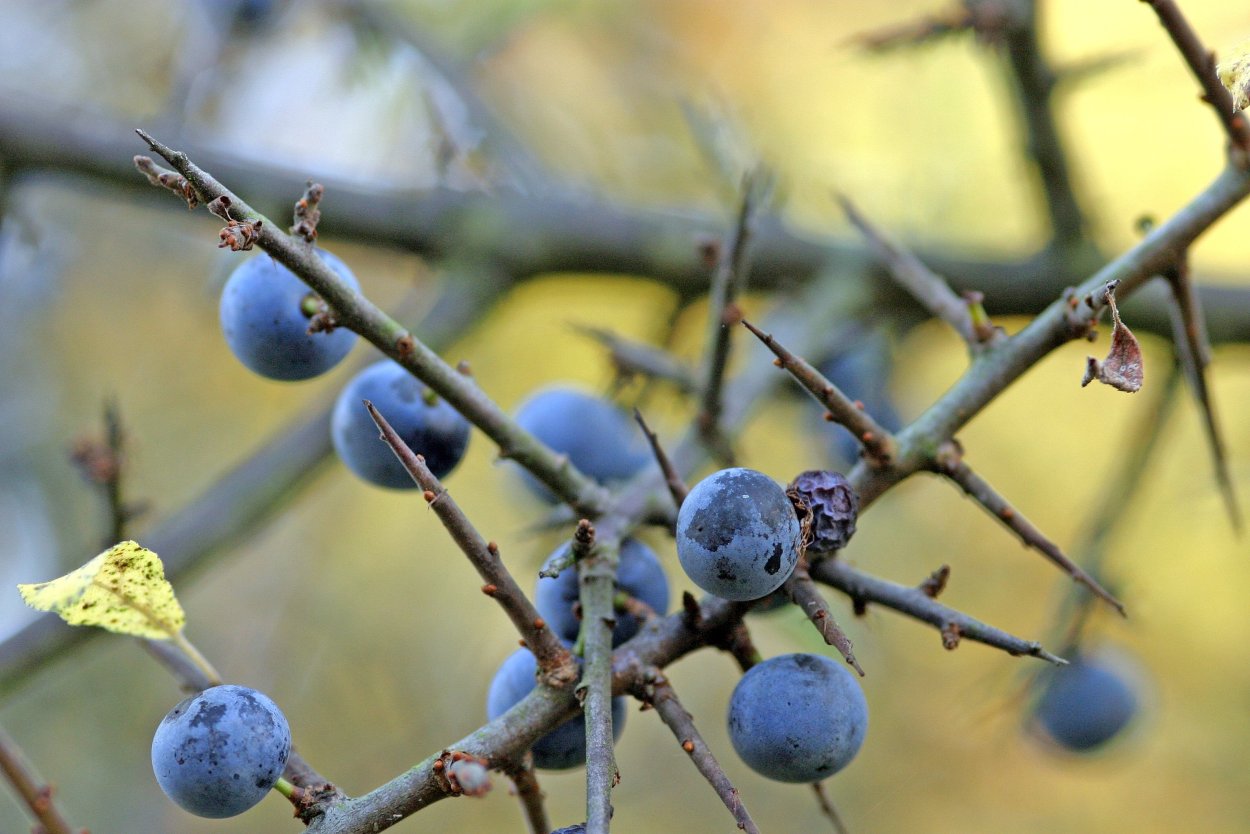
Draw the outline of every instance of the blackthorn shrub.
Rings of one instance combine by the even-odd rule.
[[[257,254],[247,259],[233,271],[223,290],[220,303],[220,322],[227,343],[236,358],[255,373],[271,379],[289,381],[308,379],[324,373],[341,361],[356,343],[358,335],[342,327],[328,332],[308,333],[308,327],[318,299],[296,275],[267,254]],[[319,256],[354,290],[359,291],[359,284],[350,269],[338,257],[319,249]]]
[[[369,366],[353,377],[340,394],[333,412],[331,428],[334,447],[340,458],[357,477],[379,486],[400,489],[414,489],[416,484],[388,446],[379,440],[379,429],[362,403],[369,399],[413,451],[424,456],[427,465],[436,477],[442,478],[456,468],[466,451],[470,434],[470,424],[463,416],[395,362],[385,359]]]
[[[868,719],[866,699],[848,668],[822,655],[790,654],[772,658],[752,667],[740,680],[731,697],[728,718],[729,736],[736,752],[745,763],[765,777],[784,782],[818,782],[838,772],[852,760],[864,741]]]
[[[800,525],[793,506],[782,487],[763,473],[743,468],[729,468],[712,473],[693,488],[681,506],[676,527],[677,551],[681,565],[692,581],[704,590],[730,600],[751,600],[766,596],[781,586],[793,571],[798,559]]]
[[[285,716],[268,696],[244,686],[225,685],[209,688],[175,706],[162,721],[154,734],[151,751],[152,767],[160,787],[170,799],[189,812],[202,817],[223,818],[242,814],[262,800],[282,774],[291,748],[291,735]]]

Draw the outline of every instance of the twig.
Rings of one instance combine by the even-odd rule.
[[[1065,554],[1050,540],[1004,498],[986,481],[978,475],[963,461],[952,456],[944,459],[938,464],[937,471],[958,486],[992,516],[1003,524],[1020,539],[1022,543],[1040,553],[1070,576],[1075,581],[1085,586],[1096,595],[1111,605],[1122,615],[1126,614],[1123,604]]]
[[[365,400],[364,406],[381,432],[381,437],[416,483],[424,490],[423,496],[452,538],[485,583],[482,588],[484,593],[498,602],[536,659],[542,671],[544,682],[557,688],[571,684],[578,676],[577,666],[571,655],[551,629],[547,628],[540,614],[516,582],[502,560],[498,546],[482,536],[425,463],[423,456],[414,453],[371,402]]]
[[[1165,274],[1174,296],[1174,341],[1176,352],[1203,416],[1204,427],[1218,484],[1234,530],[1240,532],[1244,526],[1234,483],[1228,465],[1227,450],[1216,412],[1206,373],[1211,356],[1205,332],[1204,319],[1190,273],[1188,251],[1182,251],[1177,257],[1176,265]]]
[[[824,788],[824,782],[817,782],[812,784],[819,808],[825,816],[830,819],[836,834],[849,834],[849,830],[841,818]]]
[[[310,247],[279,230],[211,176],[190,161],[187,155],[169,148],[142,131],[136,133],[187,180],[206,204],[225,197],[236,220],[265,221],[256,232],[257,244],[307,283],[336,313],[340,324],[361,335],[432,389],[498,445],[502,457],[514,459],[549,488],[584,515],[597,515],[606,508],[607,491],[521,428],[469,378],[444,361],[423,342],[361,294],[352,290]]]
[[[614,601],[615,579],[619,558],[619,540],[609,535],[599,535],[583,520],[574,539],[576,553],[577,545],[590,549],[589,556],[578,558],[579,595],[583,616],[579,639],[583,647],[585,660],[582,679],[576,688],[583,702],[586,737],[587,834],[608,834],[612,814],[611,793],[620,778],[615,758],[612,718],[612,637],[616,622]]]
[[[0,728],[0,770],[32,817],[38,824],[35,830],[44,834],[87,834],[86,829],[74,830],[61,814],[53,800],[53,788],[49,785],[40,785],[27,766],[20,748],[4,730]]]
[[[126,437],[116,402],[110,398],[105,401],[103,412],[105,431],[103,442],[86,436],[75,442],[72,454],[72,459],[89,483],[99,488],[104,501],[109,521],[102,547],[106,548],[127,538],[126,531],[128,524],[145,508],[141,505],[131,505],[124,501],[122,485],[126,459]]]
[[[842,392],[802,358],[790,352],[771,335],[766,333],[744,319],[741,323],[760,339],[778,358],[776,364],[786,370],[828,410],[827,419],[831,419],[848,429],[864,447],[866,455],[876,466],[884,466],[892,462],[895,454],[895,442],[893,436],[870,415]]]
[[[966,32],[972,28],[973,16],[970,10],[959,5],[948,10],[907,22],[856,35],[850,41],[872,52],[883,53],[902,48],[907,48],[930,44],[942,38]]]
[[[693,372],[681,361],[664,349],[625,338],[605,328],[581,325],[574,325],[575,329],[593,339],[609,351],[611,361],[618,375],[627,377],[639,374],[651,379],[663,380],[671,383],[685,394],[694,393],[698,387]]]
[[[649,442],[661,471],[664,475],[665,483],[672,498],[676,509],[680,508],[689,492],[689,488],[674,467],[672,462],[664,450],[656,434],[650,427],[639,410],[635,409],[634,413],[635,419]]]
[[[757,169],[744,177],[741,199],[736,224],[728,245],[724,247],[713,279],[709,296],[710,323],[707,356],[701,387],[701,408],[696,422],[706,443],[724,463],[732,463],[733,455],[720,429],[723,387],[731,345],[732,326],[742,318],[736,302],[738,295],[745,287],[748,275],[747,255],[759,202],[763,200],[768,187],[766,175]]]
[[[704,777],[733,816],[739,829],[752,834],[759,834],[759,830],[741,801],[738,790],[732,784],[701,736],[690,713],[683,707],[669,681],[660,669],[653,667],[644,675],[644,681],[635,691],[635,695],[645,702],[652,705],[661,719],[669,728],[696,768]]]
[[[513,783],[516,795],[521,805],[530,834],[549,834],[551,826],[545,806],[543,793],[530,759],[526,756],[520,764],[503,768]]]
[[[1250,126],[1244,114],[1237,110],[1230,93],[1220,82],[1215,70],[1216,62],[1213,53],[1206,48],[1173,0],[1142,0],[1152,8],[1203,89],[1202,99],[1211,106],[1232,146],[1241,152],[1241,167],[1245,167],[1250,149]]]
[[[852,643],[836,622],[828,605],[812,580],[804,556],[782,587],[797,607],[799,607],[813,624],[827,644],[836,648],[861,677],[865,675],[864,671],[854,656]]]
[[[1056,664],[1064,664],[1064,660],[1045,650],[1040,643],[1027,641],[985,624],[961,612],[943,605],[927,595],[919,588],[902,585],[855,570],[839,559],[824,559],[810,567],[814,579],[843,591],[859,606],[874,603],[883,605],[919,621],[928,623],[940,630],[953,630],[965,638],[1001,649],[1012,655],[1032,656]]]
[[[850,221],[859,231],[886,269],[887,273],[930,313],[950,325],[968,345],[974,347],[987,340],[987,334],[979,334],[974,326],[967,302],[955,293],[943,278],[934,273],[909,251],[880,232],[864,217],[847,197],[837,194],[837,200]]]

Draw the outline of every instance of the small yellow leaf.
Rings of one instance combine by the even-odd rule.
[[[169,639],[180,633],[185,623],[185,615],[169,582],[165,579],[163,565],[157,555],[131,540],[116,545],[69,574],[47,582],[17,585],[24,601],[34,609],[57,613],[67,624],[96,626],[115,633],[158,639]]]
[[[1233,98],[1235,108],[1239,110],[1244,109],[1250,101],[1250,41],[1245,41],[1232,51],[1229,57],[1218,65],[1217,72],[1220,81],[1229,91]]]

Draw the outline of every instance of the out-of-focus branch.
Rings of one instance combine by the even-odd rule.
[[[88,834],[86,829],[74,830],[60,813],[52,798],[53,791],[50,785],[40,785],[28,768],[20,749],[4,730],[0,728],[0,771],[38,824],[34,830],[43,834]]]
[[[676,470],[671,460],[663,448],[657,435],[646,422],[639,410],[635,409],[635,419],[650,444],[657,463],[664,476],[666,486],[673,499],[675,508],[679,510],[689,492],[689,488]]]
[[[521,764],[503,768],[512,781],[523,811],[530,834],[549,834],[551,826],[545,806],[544,796],[531,761],[527,760]]]
[[[698,385],[690,368],[667,351],[647,344],[630,340],[604,328],[576,325],[577,330],[592,338],[609,351],[610,360],[619,377],[629,377],[640,374],[651,379],[663,380],[671,383],[684,393],[690,394],[697,391]]]

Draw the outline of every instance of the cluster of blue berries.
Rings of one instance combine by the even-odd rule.
[[[344,328],[310,325],[323,310],[321,301],[296,275],[268,255],[258,254],[235,269],[224,287],[220,307],[220,322],[229,348],[246,367],[267,378],[288,381],[308,379],[323,374],[344,359],[358,340],[356,334]],[[441,478],[453,470],[464,456],[471,431],[467,419],[389,358],[361,370],[344,388],[333,411],[332,438],[338,456],[355,475],[372,484],[395,489],[409,489],[417,487],[390,449],[378,440],[378,431],[361,401],[371,400],[404,441],[425,460],[434,475]],[[319,256],[355,292],[360,285],[350,269],[334,255],[318,249]]]

